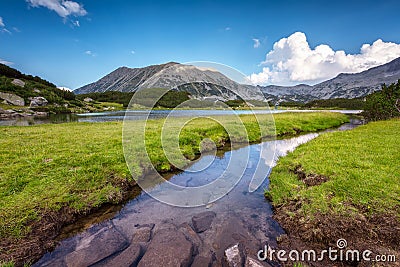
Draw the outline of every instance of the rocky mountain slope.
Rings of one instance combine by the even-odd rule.
[[[95,82],[74,90],[74,94],[79,94],[110,91],[131,92],[135,91],[135,90],[150,78],[162,70],[179,63],[169,62],[169,63],[158,65],[152,65],[147,67],[141,68],[133,68],[121,67],[112,72],[99,80]]]
[[[389,84],[397,81],[400,77],[400,57],[386,64],[355,74],[340,74],[336,77],[332,79],[313,86],[302,84],[288,87],[271,85],[267,86],[255,86],[239,84],[217,71],[197,67],[189,65],[185,65],[173,62],[141,68],[133,68],[122,67],[110,73],[98,81],[80,88],[73,92],[77,94],[112,91],[131,92],[146,88],[166,88],[189,92],[192,97],[199,99],[215,99],[224,100],[237,99],[239,96],[244,99],[262,100],[263,96],[268,100],[273,102],[282,101],[289,101],[306,102],[316,99],[347,98],[363,97],[375,91],[380,89],[383,83]]]
[[[147,88],[164,88],[190,92],[193,97],[199,99],[213,98],[222,100],[235,99],[239,96],[245,99],[257,99],[262,100],[263,96],[260,90],[255,90],[254,86],[242,85],[231,80],[220,72],[188,65],[171,62],[165,64],[149,66],[142,68],[133,68],[121,67],[107,75],[98,81],[75,90],[74,94],[84,94],[88,93],[112,91],[131,92]]]
[[[270,86],[260,87],[262,91],[266,94],[266,98],[293,101],[305,102],[316,99],[349,98],[363,97],[375,91],[380,90],[383,83],[389,84],[397,82],[400,78],[400,58],[396,59],[383,65],[375,67],[359,73],[349,74],[341,73],[336,77],[313,86],[301,85],[286,87]]]

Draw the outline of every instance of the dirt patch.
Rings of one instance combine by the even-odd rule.
[[[317,251],[321,251],[330,247],[337,249],[337,240],[344,239],[348,242],[345,250],[349,249],[353,250],[356,249],[361,252],[367,250],[372,251],[371,258],[373,258],[377,255],[395,255],[397,262],[393,263],[385,263],[381,264],[362,261],[338,261],[332,262],[326,256],[324,261],[316,262],[306,262],[310,266],[396,266],[400,266],[400,220],[396,212],[389,214],[378,214],[370,215],[360,208],[358,213],[350,213],[341,215],[323,214],[315,214],[312,218],[308,216],[303,215],[300,209],[301,205],[300,201],[294,201],[276,208],[274,217],[281,225],[287,233],[279,238],[278,243],[279,248],[287,251],[294,250],[300,251],[313,249]],[[287,262],[282,266],[293,266],[293,262]]]
[[[307,174],[303,169],[301,165],[298,165],[292,169],[290,169],[290,171],[297,175],[299,180],[303,182],[308,186],[314,186],[319,185],[328,181],[330,179],[327,177],[322,175],[311,173]]]
[[[103,216],[110,216],[114,215],[116,211],[122,207],[120,204],[125,202],[140,193],[140,189],[134,181],[130,182],[124,180],[114,186],[121,188],[121,194],[117,196],[110,196],[110,203],[106,203],[99,207],[89,209],[84,212],[79,212],[68,207],[63,207],[57,211],[42,211],[40,215],[40,220],[31,222],[27,225],[30,230],[27,235],[19,239],[10,237],[0,239],[0,262],[6,262],[13,261],[16,267],[22,266],[26,263],[33,263],[40,259],[45,253],[54,249],[58,243],[58,241],[68,237],[86,228],[94,223],[107,219]]]

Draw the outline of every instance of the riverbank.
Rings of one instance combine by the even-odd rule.
[[[62,227],[108,203],[119,203],[127,199],[129,193],[136,185],[127,168],[122,150],[122,122],[111,123],[77,123],[50,125],[38,125],[30,127],[0,127],[2,138],[0,142],[1,152],[0,156],[1,192],[0,196],[1,226],[0,231],[1,243],[0,261],[14,260],[17,264],[36,260],[47,250],[55,246],[54,240]],[[300,117],[295,113],[274,114],[277,136],[294,135],[304,132],[316,131],[337,126],[349,120],[345,115],[337,113],[302,113]],[[179,138],[192,141],[183,144],[181,148],[188,159],[194,159],[199,152],[199,142],[206,137],[212,138],[221,148],[228,140],[228,136],[223,128],[208,121],[197,120],[193,125],[187,125]],[[166,158],[161,156],[159,152],[160,144],[156,132],[161,129],[164,120],[152,120],[151,125],[155,134],[147,139],[150,158],[159,171],[167,171],[171,169]],[[246,115],[241,117],[249,134],[250,142],[260,141],[258,124],[254,117]],[[260,124],[270,122],[270,115],[260,115]],[[138,168],[137,177],[141,175],[142,170]],[[140,166],[140,157],[136,163]]]
[[[400,259],[400,245],[399,241],[400,231],[400,169],[398,164],[400,160],[400,145],[398,141],[400,134],[400,119],[376,122],[361,126],[351,131],[327,133],[299,147],[292,153],[285,157],[280,159],[270,176],[270,187],[266,195],[272,202],[275,208],[275,218],[288,233],[280,238],[280,248],[290,251],[295,250],[314,249],[320,251],[329,247],[337,248],[336,240],[343,239],[347,240],[347,249],[370,250],[374,252],[369,256],[374,260],[376,255],[385,255],[388,260],[390,255],[396,255],[397,263],[384,263],[384,266],[398,266]],[[331,261],[309,262],[310,266],[323,266],[332,265]],[[353,262],[335,262],[341,266],[355,266]],[[371,262],[362,261],[358,266],[370,266]]]

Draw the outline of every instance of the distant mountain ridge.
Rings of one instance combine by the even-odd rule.
[[[382,83],[388,84],[396,82],[400,79],[400,57],[388,63],[369,69],[360,73],[348,74],[342,73],[332,79],[320,83],[313,86],[302,84],[294,86],[278,86],[274,85],[264,86],[256,86],[240,84],[230,79],[218,71],[203,69],[189,65],[185,65],[174,62],[158,65],[154,65],[142,68],[131,68],[123,67],[119,68],[102,78],[98,81],[82,87],[73,92],[77,94],[112,91],[131,92],[145,88],[166,88],[189,92],[194,98],[203,99],[212,98],[210,99],[227,100],[240,98],[249,99],[262,100],[263,96],[268,100],[273,102],[282,101],[289,101],[306,102],[317,99],[346,98],[350,98],[363,97],[375,91],[380,90]]]
[[[352,98],[363,97],[376,91],[381,89],[381,85],[384,83],[389,84],[397,82],[400,78],[400,57],[390,62],[367,70],[359,73],[341,73],[334,78],[320,83],[313,86],[305,85],[300,85],[284,87],[273,86],[273,85],[260,87],[264,94],[272,99],[279,99],[289,101],[293,101],[306,102],[311,100],[320,99],[345,98]]]

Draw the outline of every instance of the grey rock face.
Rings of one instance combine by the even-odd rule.
[[[197,233],[200,233],[205,231],[209,229],[213,220],[214,219],[216,215],[215,212],[210,211],[206,211],[197,215],[192,218],[192,221],[194,229]]]
[[[83,101],[86,102],[91,102],[95,101],[91,98],[87,97],[86,99],[85,97]]]
[[[171,267],[180,266],[185,267],[190,265],[193,251],[193,247],[192,243],[187,240],[183,234],[175,229],[163,229],[158,231],[157,231],[148,248],[142,259],[140,261],[138,265],[139,267],[154,266],[160,266]]]
[[[75,90],[74,93],[79,94],[95,92],[117,91],[126,92],[130,92],[134,91],[143,83],[148,79],[163,69],[178,64],[173,62],[160,65],[154,65],[142,68],[134,68],[122,67],[117,69],[104,77],[98,81]]]
[[[21,81],[23,80],[18,79],[14,79],[12,82],[13,86],[14,85],[22,87],[25,87],[25,82]]]
[[[29,99],[31,100],[30,104],[30,107],[37,107],[46,106],[48,103],[47,99],[43,97],[34,97]]]
[[[0,92],[0,99],[4,100],[6,104],[8,104],[18,106],[24,106],[25,104],[25,102],[23,98],[11,93],[6,93]]]

